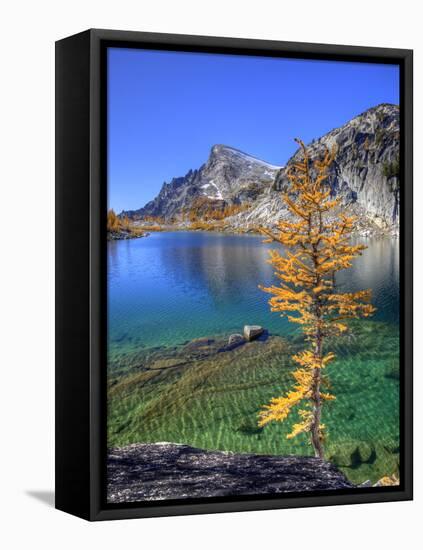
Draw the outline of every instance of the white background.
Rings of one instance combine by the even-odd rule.
[[[2,4],[0,62],[0,187],[1,191],[0,248],[1,375],[0,384],[0,544],[4,548],[46,548],[77,549],[96,545],[98,549],[119,548],[258,548],[369,549],[378,548],[419,547],[423,539],[422,472],[422,400],[416,398],[415,501],[411,502],[142,520],[133,520],[91,524],[57,511],[45,502],[52,501],[54,458],[54,41],[91,27],[283,40],[410,48],[415,49],[415,205],[423,203],[420,154],[423,144],[420,130],[423,104],[422,83],[422,20],[418,10],[419,2],[410,0],[352,0],[252,1],[124,0],[16,1]],[[422,275],[417,271],[415,383],[417,398],[423,383],[420,345],[422,325],[419,313],[423,304],[419,285]],[[416,209],[416,270],[420,268],[419,246],[423,237],[423,224]]]

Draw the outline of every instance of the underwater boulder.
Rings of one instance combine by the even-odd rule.
[[[244,336],[246,340],[251,341],[257,338],[262,334],[263,334],[264,330],[261,326],[257,325],[245,325],[244,328]]]

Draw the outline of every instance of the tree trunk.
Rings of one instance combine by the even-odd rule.
[[[321,458],[324,456],[320,429],[322,407],[320,391],[321,381],[322,353],[323,336],[321,328],[322,317],[320,299],[317,295],[314,300],[314,308],[316,319],[316,330],[314,338],[315,356],[319,363],[319,367],[314,369],[313,376],[313,383],[311,400],[313,405],[313,418],[311,426],[311,442],[313,446],[316,457]],[[319,266],[318,261],[319,252],[316,243],[313,246],[313,259],[316,281],[316,287],[320,287],[321,283],[321,278],[318,269]],[[322,234],[322,216],[320,210],[318,219],[319,229],[319,234]]]
[[[316,368],[313,375],[314,379],[314,384],[312,400],[313,404],[313,419],[311,427],[311,440],[314,450],[315,456],[322,459],[324,455],[320,432],[321,414],[320,382],[321,372],[321,368]]]
[[[321,417],[321,411],[322,407],[320,391],[321,381],[322,344],[322,337],[319,325],[318,324],[315,337],[315,356],[320,364],[320,368],[315,368],[313,374],[313,388],[312,392],[313,418],[311,428],[311,440],[316,457],[323,458],[323,448],[320,431]]]

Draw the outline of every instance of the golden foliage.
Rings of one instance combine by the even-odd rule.
[[[220,222],[207,222],[198,220],[193,222],[192,222],[189,227],[190,229],[195,230],[211,231],[220,229],[224,229],[224,224]]]
[[[111,232],[114,231],[118,231],[120,228],[120,221],[118,217],[115,213],[113,209],[110,209],[107,214],[107,230]]]
[[[163,226],[159,225],[139,225],[137,226],[132,226],[132,230],[136,229],[140,231],[147,232],[157,232],[164,231],[164,230]]]
[[[210,199],[207,197],[198,197],[193,203],[191,207],[188,211],[184,211],[182,215],[182,220],[184,221],[188,220],[193,224],[205,224],[204,229],[209,230],[209,227],[216,222],[221,222],[226,218],[235,215],[248,209],[252,206],[248,203],[227,205],[222,201],[217,201]],[[201,225],[198,225],[197,229],[203,229]]]
[[[377,484],[379,486],[398,486],[399,484],[399,478],[394,474],[390,476],[385,476],[380,479]]]
[[[153,216],[149,215],[151,216],[144,216],[142,219],[142,221],[155,224],[158,226],[164,224],[165,222],[164,218],[159,216]]]
[[[141,235],[145,233],[145,229],[138,225],[135,225],[127,216],[121,217],[117,216],[113,209],[109,209],[107,215],[107,231],[111,233],[125,232],[130,233],[134,235]]]
[[[273,296],[269,300],[271,311],[280,313],[290,321],[299,325],[310,344],[310,348],[292,357],[299,367],[293,374],[296,383],[293,390],[282,397],[272,399],[259,414],[259,425],[262,426],[272,421],[284,421],[292,408],[302,402],[305,408],[298,412],[302,421],[295,424],[292,431],[287,437],[291,438],[301,433],[310,432],[312,443],[317,456],[323,456],[322,446],[324,426],[321,422],[321,409],[323,401],[334,400],[334,396],[322,391],[323,381],[321,372],[336,356],[331,352],[324,353],[324,345],[326,337],[342,335],[348,328],[345,320],[370,316],[376,309],[370,304],[371,292],[367,290],[350,293],[340,293],[336,286],[336,274],[341,270],[351,268],[353,260],[367,247],[351,244],[350,239],[356,219],[339,212],[340,200],[332,197],[330,187],[326,183],[329,168],[334,160],[336,152],[335,148],[325,150],[323,158],[311,161],[303,141],[297,140],[302,152],[302,159],[292,165],[286,174],[290,182],[290,190],[282,195],[292,219],[279,222],[276,232],[262,227],[261,232],[266,238],[265,242],[275,242],[283,245],[285,252],[284,256],[278,249],[270,251],[269,263],[274,267],[279,284],[260,288]]]

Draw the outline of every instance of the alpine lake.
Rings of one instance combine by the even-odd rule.
[[[257,286],[278,283],[268,262],[268,249],[277,245],[264,243],[260,236],[205,232],[174,231],[153,233],[144,238],[108,242],[108,445],[115,447],[132,443],[175,442],[205,449],[278,455],[313,455],[307,434],[291,439],[285,438],[298,418],[294,412],[284,423],[273,423],[263,428],[257,426],[257,412],[272,398],[284,394],[294,384],[292,355],[305,347],[301,331],[277,313],[271,313],[267,302],[270,296]],[[337,359],[325,369],[336,400],[325,403],[322,420],[326,427],[325,458],[334,463],[353,483],[374,482],[386,475],[399,474],[399,239],[387,238],[361,238],[367,248],[351,268],[340,273],[336,281],[341,292],[371,288],[376,314],[370,319],[353,321],[347,334],[327,343],[327,351],[334,351]],[[230,334],[241,333],[246,324],[260,325],[267,330],[263,338],[233,348],[227,345]]]

